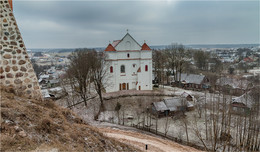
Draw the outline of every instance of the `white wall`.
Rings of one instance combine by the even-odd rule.
[[[125,52],[107,52],[108,56],[111,57],[107,60],[112,59],[110,62],[110,66],[113,66],[113,73],[110,73],[110,67],[109,69],[109,73],[110,77],[108,82],[109,86],[106,89],[107,92],[111,92],[118,91],[120,90],[119,85],[121,83],[128,83],[129,85],[129,89],[134,89],[139,90],[139,86],[141,86],[141,90],[152,90],[152,52],[150,51],[141,51],[135,52],[127,51]],[[125,73],[121,73],[121,68],[120,70],[121,65],[125,65]],[[148,65],[148,71],[145,71],[145,65]],[[137,72],[140,66],[141,68],[141,72]],[[130,57],[128,59],[127,55],[129,53]],[[133,67],[133,64],[135,64],[135,67]],[[141,55],[143,59],[139,59],[141,58]],[[136,82],[138,82],[137,84],[136,86]]]
[[[106,89],[107,92],[112,92],[121,90],[120,89],[120,83],[128,83],[129,90],[134,89],[139,90],[139,86],[141,86],[141,90],[152,90],[152,51],[141,51],[141,46],[127,33],[123,39],[121,41],[115,48],[118,51],[105,52],[108,56],[108,61],[110,61],[110,66],[113,66],[113,73],[110,73],[110,68],[108,68],[109,77],[108,80],[108,85]],[[121,65],[125,65],[125,73],[121,73],[121,68],[120,70]],[[145,65],[148,65],[148,71],[145,71]],[[140,66],[142,72],[137,72]],[[135,67],[133,67],[133,64],[135,64]],[[128,56],[129,53],[129,58]]]

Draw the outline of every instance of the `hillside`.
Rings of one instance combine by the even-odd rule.
[[[96,128],[92,127],[85,123],[78,117],[69,110],[59,107],[52,102],[54,101],[40,101],[23,97],[19,97],[14,94],[15,90],[12,88],[1,87],[1,118],[0,116],[1,128],[0,151],[139,151],[132,147],[118,142],[113,139],[106,137],[100,132]]]

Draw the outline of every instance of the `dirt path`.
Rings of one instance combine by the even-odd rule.
[[[148,135],[139,133],[132,131],[128,131],[115,129],[109,128],[100,128],[100,131],[104,133],[104,135],[109,136],[107,137],[115,138],[115,139],[127,144],[131,145],[141,150],[146,151],[145,148],[146,143],[148,146],[148,151],[151,152],[156,152],[160,151],[165,152],[187,152],[187,151],[192,152],[196,152],[200,151],[196,149],[191,147],[181,145],[177,143],[167,140],[158,138]]]

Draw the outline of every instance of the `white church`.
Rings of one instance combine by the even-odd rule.
[[[106,92],[113,92],[123,90],[152,90],[152,51],[148,45],[144,42],[142,46],[128,33],[120,40],[114,40],[112,44],[109,44],[105,50],[107,56],[107,60],[109,63],[108,73],[108,78],[107,83]]]

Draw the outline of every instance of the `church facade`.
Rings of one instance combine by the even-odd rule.
[[[116,40],[111,44],[109,44],[105,50],[105,54],[108,56],[106,60],[109,64],[107,73],[108,73],[106,92],[113,92],[123,90],[152,90],[152,51],[149,46],[144,42],[142,46],[128,33],[120,40]]]

